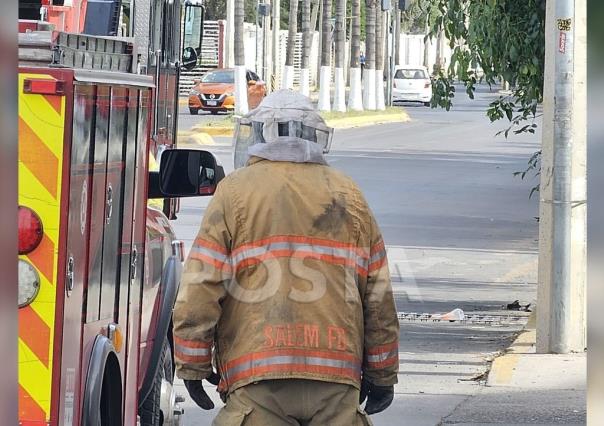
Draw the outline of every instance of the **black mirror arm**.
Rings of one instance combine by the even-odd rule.
[[[160,173],[156,171],[149,171],[148,176],[148,194],[147,199],[154,199],[167,198],[160,189]]]
[[[203,40],[203,32],[205,16],[205,6],[201,5],[200,4],[201,12],[201,17],[200,30],[199,49],[198,55],[201,59],[202,44]]]

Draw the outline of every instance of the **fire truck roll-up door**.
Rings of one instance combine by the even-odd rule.
[[[125,74],[124,78],[102,79],[104,73],[76,71],[73,105],[73,133],[71,151],[67,260],[68,280],[64,311],[63,347],[59,424],[97,424],[98,416],[102,417],[101,425],[136,424],[136,409],[140,307],[143,272],[146,186],[151,84],[148,79]],[[111,376],[109,381],[102,379],[106,374]],[[124,418],[121,413],[124,394]]]

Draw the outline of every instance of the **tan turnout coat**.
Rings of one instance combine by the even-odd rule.
[[[298,378],[348,384],[359,388],[361,373],[376,385],[391,385],[397,382],[399,325],[394,304],[385,248],[380,231],[364,197],[352,180],[329,166],[315,163],[278,162],[252,157],[248,166],[232,173],[221,182],[205,213],[200,229],[188,257],[174,312],[174,346],[178,377],[185,379],[204,379],[211,373],[212,361],[222,377],[219,390],[228,392],[250,383],[268,379]]]

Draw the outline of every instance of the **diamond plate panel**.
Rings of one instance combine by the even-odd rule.
[[[151,0],[135,0],[134,5],[134,35],[136,42],[138,52],[141,56],[139,62],[140,66],[146,68],[148,65],[150,25],[151,21]]]

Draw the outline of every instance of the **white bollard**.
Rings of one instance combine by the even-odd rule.
[[[333,110],[340,112],[346,112],[345,89],[344,68],[335,68],[335,90],[334,95]]]
[[[310,96],[310,70],[308,69],[301,69],[300,72],[300,93],[306,96]]]
[[[368,110],[376,110],[376,89],[375,78],[376,69],[365,69],[364,88],[364,108]]]
[[[247,87],[246,70],[245,66],[237,65],[234,70],[235,94],[235,113],[238,115],[245,115],[248,111]]]
[[[321,66],[320,75],[320,89],[319,94],[318,109],[321,111],[331,111],[330,98],[331,69],[331,67],[327,66]]]
[[[375,79],[376,101],[376,110],[385,110],[384,82],[383,79],[383,70],[375,70]]]
[[[348,109],[355,111],[362,111],[363,109],[362,85],[361,78],[361,68],[350,68],[350,88],[348,100]]]
[[[291,90],[293,88],[294,74],[294,67],[292,66],[287,65],[284,67],[284,71],[282,81],[282,88]]]

